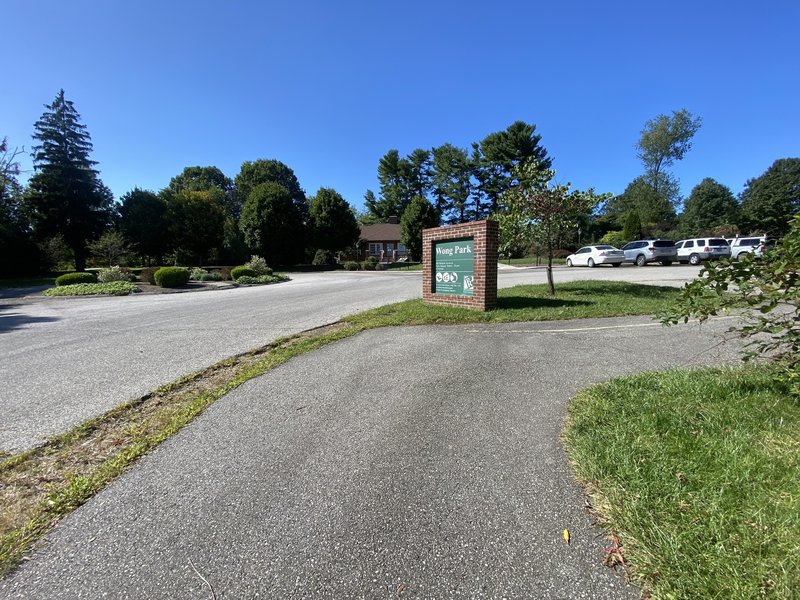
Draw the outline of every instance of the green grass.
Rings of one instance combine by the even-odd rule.
[[[556,297],[548,296],[546,284],[524,285],[498,290],[498,304],[495,311],[482,312],[461,308],[425,304],[417,299],[380,307],[344,319],[358,325],[369,323],[371,327],[401,325],[449,324],[491,322],[539,321],[649,314],[656,313],[674,302],[680,291],[676,288],[653,286],[620,282],[584,281],[556,284]]]
[[[539,257],[537,262],[537,256],[528,256],[528,257],[508,259],[506,258],[500,259],[499,263],[515,266],[547,266],[547,257]],[[564,258],[553,258],[553,265],[566,265],[566,259]]]
[[[581,392],[571,404],[565,438],[576,473],[589,489],[595,513],[619,536],[631,576],[656,598],[797,598],[800,593],[800,405],[765,367],[738,368],[642,374],[611,381]]]
[[[128,282],[116,281],[105,283],[95,283],[75,284],[56,287],[45,290],[43,294],[47,296],[75,296],[98,295],[112,295],[119,296],[139,292],[140,290],[137,286]]]
[[[4,279],[0,279],[0,289],[8,289],[34,287],[49,285],[53,285],[58,274],[46,276]]]

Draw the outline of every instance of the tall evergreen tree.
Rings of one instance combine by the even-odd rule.
[[[448,143],[433,149],[432,154],[432,178],[435,207],[442,220],[448,223],[462,223],[470,220],[468,203],[472,188],[471,178],[472,172],[472,165],[468,152]]]
[[[626,218],[622,234],[624,240],[628,242],[636,240],[640,238],[642,234],[642,225],[638,210],[631,210],[628,214]]]
[[[547,151],[541,144],[541,135],[535,133],[537,126],[517,120],[505,130],[489,134],[479,143],[473,145],[473,159],[475,167],[475,176],[478,181],[478,191],[485,199],[485,205],[477,198],[476,203],[475,218],[480,219],[496,211],[501,195],[514,185],[517,172],[514,168],[521,163],[537,165],[539,172],[544,173],[552,167],[552,159],[547,156]]]
[[[109,223],[112,215],[113,196],[108,188],[102,184],[94,167],[97,163],[89,158],[92,148],[91,138],[72,102],[67,100],[62,88],[51,105],[46,105],[47,110],[34,125],[35,131],[33,138],[39,142],[33,148],[34,173],[29,182],[28,195],[37,234],[43,237],[61,235],[74,254],[76,271],[85,270],[87,253],[86,241],[96,239]]]
[[[398,150],[392,148],[379,160],[378,169],[378,179],[380,186],[380,197],[375,206],[376,215],[382,222],[386,222],[390,216],[401,217],[411,198],[407,186],[409,164],[399,156]]]

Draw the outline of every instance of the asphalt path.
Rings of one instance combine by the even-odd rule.
[[[94,298],[65,298],[21,297],[0,290],[0,450],[13,452],[33,447],[48,438],[133,399],[230,356],[267,344],[278,338],[331,323],[349,314],[384,304],[421,296],[421,272],[399,272],[378,273],[348,272],[292,274],[293,281],[277,285],[180,294]],[[578,279],[611,279],[679,286],[696,275],[698,268],[682,266],[555,269],[557,282]],[[498,286],[545,282],[544,269],[501,269]]]
[[[586,385],[636,371],[737,361],[737,346],[722,341],[729,319],[665,329],[647,317],[574,321],[395,328],[370,331],[297,358],[233,391],[57,526],[32,557],[0,585],[2,598],[212,598],[260,598],[639,598],[639,592],[602,565],[603,536],[584,513],[581,490],[572,478],[560,438],[569,397]],[[572,532],[569,546],[561,538],[564,528]]]

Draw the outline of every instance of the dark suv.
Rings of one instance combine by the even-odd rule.
[[[640,240],[631,242],[622,247],[625,255],[625,262],[630,262],[634,263],[638,266],[644,266],[648,263],[653,262],[659,262],[666,267],[677,260],[677,249],[673,241],[661,239],[655,240]]]

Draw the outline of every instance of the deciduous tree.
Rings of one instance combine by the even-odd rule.
[[[151,191],[135,188],[122,196],[119,209],[120,215],[120,228],[124,236],[132,245],[134,250],[143,256],[148,264],[152,261],[161,262],[162,257],[170,248],[169,233],[167,219],[167,206],[164,200]]]
[[[716,228],[734,225],[737,221],[738,204],[730,189],[711,178],[706,178],[692,189],[689,199],[685,200],[684,209],[680,217],[680,229],[685,238],[710,233]]]
[[[236,190],[243,202],[246,202],[249,196],[257,186],[266,183],[277,183],[285,188],[303,221],[307,218],[308,210],[306,195],[292,169],[280,161],[272,159],[260,159],[252,162],[247,161],[242,164],[240,171],[234,179]]]
[[[39,143],[33,147],[34,174],[29,182],[28,194],[37,233],[44,237],[61,235],[74,253],[76,270],[84,270],[87,256],[86,241],[96,239],[111,220],[113,196],[108,188],[102,184],[94,167],[96,163],[89,158],[92,149],[91,138],[72,102],[67,100],[62,89],[35,125],[34,139]]]
[[[309,218],[311,230],[311,239],[313,247],[334,252],[350,248],[359,241],[360,229],[351,207],[338,192],[330,188],[322,188],[309,200]]]
[[[227,215],[237,220],[241,212],[242,202],[237,193],[233,181],[215,166],[194,166],[185,168],[181,174],[172,178],[167,186],[171,192],[176,193],[183,191],[206,191],[212,188],[216,188],[223,192],[223,207]]]
[[[800,210],[800,158],[777,159],[764,174],[747,182],[741,196],[741,216],[740,229],[744,232],[761,230],[772,236],[780,237],[789,231],[789,222]]]
[[[673,196],[678,188],[677,181],[667,170],[678,160],[682,160],[687,152],[691,149],[692,139],[703,123],[701,117],[696,117],[686,109],[672,112],[672,116],[660,115],[647,121],[636,146],[637,156],[643,163],[645,170],[645,181],[656,192],[662,195],[676,205],[678,198]]]
[[[515,178],[519,183],[504,194],[503,202],[521,213],[528,221],[533,229],[534,235],[540,239],[547,251],[548,262],[546,270],[549,295],[555,295],[555,290],[552,272],[552,260],[556,240],[569,231],[574,230],[577,222],[584,215],[590,212],[607,196],[594,194],[592,189],[585,191],[571,190],[571,184],[552,184],[556,172],[544,168],[533,160],[520,163],[515,168]]]
[[[222,192],[215,188],[204,191],[194,191],[186,190],[170,195],[167,206],[168,210],[169,228],[174,248],[179,255],[184,255],[196,264],[203,264],[204,259],[209,258],[213,250],[217,250],[222,246],[223,240],[225,216],[222,206]]]
[[[415,261],[421,260],[422,254],[422,230],[428,228],[439,226],[439,216],[433,205],[424,198],[420,196],[415,196],[409,204],[400,221],[401,231],[401,242],[405,245],[408,252]]]
[[[243,208],[240,224],[246,243],[252,252],[265,258],[270,265],[289,265],[298,261],[303,252],[304,226],[300,212],[293,200],[292,193],[277,182],[268,182],[256,186],[249,194]]]

